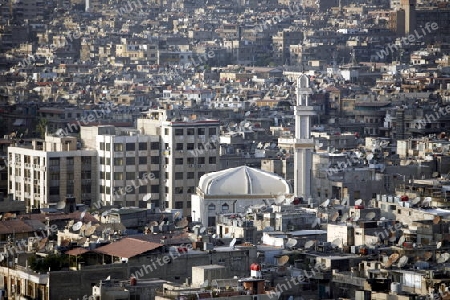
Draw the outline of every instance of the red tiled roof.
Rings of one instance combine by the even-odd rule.
[[[126,258],[130,258],[144,253],[153,250],[154,250],[164,246],[162,244],[144,241],[132,238],[124,238],[120,240],[93,250],[93,252],[119,257]]]
[[[66,251],[65,254],[72,255],[81,255],[85,253],[89,252],[89,250],[82,248],[78,247],[80,248],[76,248]]]

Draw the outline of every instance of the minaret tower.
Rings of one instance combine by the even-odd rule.
[[[313,106],[310,106],[310,95],[312,94],[312,90],[310,87],[310,80],[306,75],[302,74],[297,80],[297,93],[296,106],[294,107],[295,125],[294,156],[294,195],[306,199],[311,196],[311,181],[312,159],[312,155],[314,148],[314,142],[311,136],[311,117],[315,115]]]

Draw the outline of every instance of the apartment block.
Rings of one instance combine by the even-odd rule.
[[[97,167],[96,150],[82,150],[77,147],[77,139],[73,137],[63,137],[46,135],[44,140],[35,139],[29,142],[18,143],[8,148],[8,193],[13,193],[17,201],[25,201],[27,213],[34,209],[55,207],[58,202],[74,197],[76,203],[89,203],[96,195],[96,175]]]
[[[162,180],[161,202],[165,208],[176,209],[183,209],[184,215],[190,215],[191,201],[191,194],[194,194],[199,181],[200,177],[206,173],[214,172],[218,170],[220,157],[218,143],[219,127],[220,123],[218,120],[206,119],[190,119],[186,117],[175,116],[176,111],[159,109],[149,111],[146,117],[137,120],[137,126],[144,134],[159,135],[161,140],[160,148],[162,155],[160,180]]]
[[[96,207],[103,205],[112,205],[146,207],[148,203],[153,203],[155,207],[160,205],[160,164],[161,160],[159,136],[155,135],[144,135],[134,128],[120,128],[109,125],[101,126],[82,127],[81,132],[81,137],[84,147],[97,150],[98,156],[98,188],[98,200],[97,204],[91,203]]]

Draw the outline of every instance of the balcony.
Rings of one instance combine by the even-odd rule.
[[[367,280],[364,278],[351,275],[351,272],[344,272],[340,273],[334,273],[332,276],[333,282],[348,284],[360,287],[364,287],[364,282]]]

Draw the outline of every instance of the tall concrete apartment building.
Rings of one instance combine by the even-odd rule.
[[[144,135],[134,128],[117,128],[111,125],[104,126],[99,126],[81,127],[81,138],[83,147],[95,150],[98,154],[98,196],[91,206],[96,207],[107,205],[134,206],[145,208],[150,202],[159,207],[160,191],[160,161],[161,163],[159,135]]]
[[[161,141],[160,147],[161,153],[161,189],[160,200],[163,208],[176,209],[182,209],[185,216],[190,215],[191,201],[191,194],[194,194],[199,181],[200,177],[206,173],[217,171],[219,168],[219,161],[220,157],[218,144],[220,131],[220,123],[218,120],[206,119],[190,119],[177,116],[175,111],[162,109],[150,110],[148,115],[137,120],[137,127],[143,134],[159,136]]]
[[[16,200],[24,201],[28,212],[34,209],[55,207],[58,202],[73,199],[78,203],[89,203],[93,197],[96,197],[97,177],[97,162],[95,150],[79,150],[76,137],[63,137],[46,135],[45,140],[37,139],[20,144],[16,144],[8,148],[8,193],[12,193]]]

